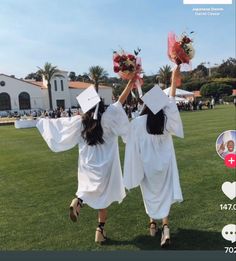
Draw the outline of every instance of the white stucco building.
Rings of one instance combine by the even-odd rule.
[[[31,80],[24,80],[13,77],[0,73],[0,113],[4,111],[9,111],[16,112],[30,110],[49,110],[49,102],[47,86],[47,83],[44,79],[42,82],[38,82]],[[60,75],[63,75],[63,77],[55,77],[51,80],[52,96],[52,100],[53,108],[62,107],[65,109],[77,107],[78,105],[76,98],[81,92],[91,85],[90,83],[80,82],[73,82],[68,80],[68,73],[65,71],[60,71]],[[106,105],[112,103],[112,88],[108,86],[99,86],[99,95],[104,101]]]

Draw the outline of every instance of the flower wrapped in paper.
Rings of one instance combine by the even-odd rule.
[[[192,44],[193,40],[194,39],[190,39],[186,33],[184,33],[179,37],[176,36],[175,33],[171,32],[168,35],[168,55],[169,59],[178,65],[182,64],[186,64],[190,65],[190,60],[192,60],[195,54],[195,51]],[[177,84],[177,86],[181,85],[181,78],[179,78],[179,80]],[[192,34],[193,32],[189,33]]]
[[[135,49],[134,54],[131,54],[127,53],[123,50],[122,49],[119,53],[115,51],[113,53],[113,68],[114,72],[119,74],[118,75],[123,79],[128,80],[133,79],[135,73],[135,81],[134,88],[137,88],[140,97],[142,96],[142,92],[141,87],[143,83],[142,74],[142,69],[141,58],[137,56],[141,50],[141,49],[138,48],[137,52]]]

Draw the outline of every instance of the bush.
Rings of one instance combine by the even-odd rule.
[[[222,84],[226,84],[232,86],[233,89],[236,89],[236,78],[219,78],[217,79],[213,79],[212,82]]]
[[[229,85],[215,82],[211,82],[203,85],[200,90],[201,95],[206,97],[210,97],[212,96],[216,98],[217,100],[219,97],[226,96],[224,95],[228,96],[232,94],[233,87]]]
[[[227,96],[223,97],[223,101],[228,102],[233,102],[233,101],[235,97],[236,96],[230,95],[232,96]]]
[[[184,75],[181,88],[188,91],[193,91],[200,90],[203,85],[209,83],[214,83],[230,85],[233,89],[236,89],[236,78],[214,78],[216,79],[210,78],[194,79],[186,78]]]

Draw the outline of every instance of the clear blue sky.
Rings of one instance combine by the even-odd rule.
[[[90,65],[101,65],[112,77],[112,51],[120,46],[126,50],[131,51],[138,46],[142,49],[141,54],[144,71],[148,74],[155,74],[160,67],[166,64],[171,64],[167,56],[167,35],[169,31],[174,31],[178,34],[186,30],[194,30],[196,55],[193,61],[193,68],[201,62],[209,61],[213,64],[218,63],[229,57],[235,57],[235,35],[234,31],[235,13],[235,5],[218,5],[212,6],[225,8],[220,16],[195,16],[192,7],[212,7],[207,5],[194,6],[190,5],[183,5],[183,0],[0,0],[0,73],[13,74],[19,77],[25,77],[28,73],[36,71],[38,66],[42,66],[47,60],[62,69],[80,74],[88,71]]]

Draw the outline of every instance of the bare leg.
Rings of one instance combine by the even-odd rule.
[[[168,225],[169,225],[169,221],[168,217],[166,217],[162,219],[162,223],[163,227],[165,224]]]
[[[106,241],[106,232],[104,230],[105,223],[107,218],[107,209],[99,209],[98,214],[98,222],[99,222],[98,226],[96,230],[95,237],[95,242],[101,243],[105,241]]]
[[[107,218],[107,209],[99,209],[98,214],[98,222],[101,223],[105,223]]]
[[[161,247],[165,247],[169,246],[170,242],[170,234],[169,225],[169,221],[168,217],[166,217],[162,219],[162,232],[161,243]]]
[[[150,223],[155,222],[156,224],[156,220],[151,218],[150,219]]]

